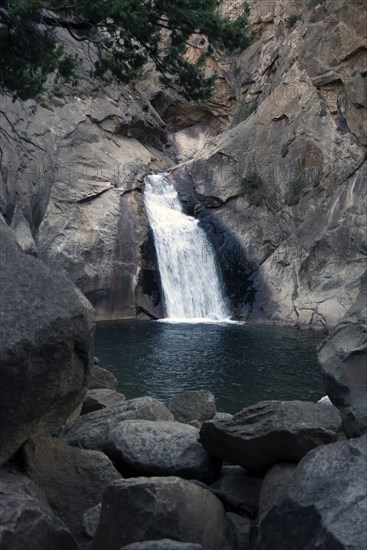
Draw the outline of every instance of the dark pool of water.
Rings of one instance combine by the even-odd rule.
[[[147,395],[162,399],[189,389],[209,389],[216,397],[218,411],[234,412],[262,400],[277,399],[295,399],[315,401],[325,394],[316,358],[316,346],[325,337],[319,333],[274,327],[228,324],[170,324],[163,322],[138,321],[99,324],[96,333],[96,355],[100,358],[102,366],[112,371],[119,381],[119,389],[129,398]]]

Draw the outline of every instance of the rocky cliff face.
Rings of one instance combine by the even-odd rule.
[[[89,80],[87,61],[83,83],[58,100],[45,97],[39,102],[13,103],[3,96],[1,106],[1,212],[15,231],[22,247],[68,274],[95,305],[98,318],[112,318],[162,315],[162,305],[152,242],[142,202],[141,183],[148,170],[166,170],[174,164],[163,152],[164,143],[170,145],[170,157],[181,164],[172,171],[172,179],[191,210],[200,216],[216,246],[233,311],[239,317],[304,326],[332,326],[340,320],[357,295],[359,282],[365,266],[366,189],[367,101],[366,11],[364,1],[328,0],[301,5],[280,0],[267,3],[251,0],[251,22],[255,35],[254,43],[243,53],[230,59],[208,56],[208,71],[219,69],[220,75],[212,101],[204,105],[187,103],[169,90],[162,90],[153,71],[147,71],[146,77],[134,94],[118,87],[99,89]],[[235,14],[240,1],[226,0],[222,9]]]
[[[88,76],[88,64],[85,60],[84,76],[78,89],[67,89],[64,98],[50,98],[46,95],[38,101],[12,102],[10,97],[2,96],[0,113],[1,123],[1,159],[0,191],[1,211],[8,224],[12,226],[23,249],[67,274],[81,289],[95,307],[98,318],[135,317],[146,308],[156,315],[161,314],[159,294],[156,283],[148,226],[142,202],[141,187],[143,176],[152,169],[161,170],[171,162],[162,153],[163,143],[167,140],[165,124],[149,102],[139,95],[117,87],[96,88]],[[79,58],[88,59],[86,52],[78,45]],[[76,48],[75,44],[69,44],[69,48]]]
[[[363,2],[323,1],[315,7],[279,1],[268,3],[252,2],[252,21],[258,37],[250,48],[234,60],[227,78],[236,89],[237,108],[230,128],[211,140],[191,161],[180,166],[172,174],[176,180],[194,188],[198,202],[204,210],[203,221],[210,230],[224,261],[222,266],[230,283],[237,264],[244,266],[255,293],[252,305],[247,291],[247,300],[240,301],[233,289],[238,315],[248,315],[254,320],[282,322],[295,325],[330,326],[339,321],[358,293],[358,285],[366,263],[365,233],[366,223],[366,164],[367,96],[366,13]],[[229,254],[228,242],[232,242],[233,253]],[[235,3],[227,2],[228,8],[235,8]],[[231,258],[226,261],[224,247]]]

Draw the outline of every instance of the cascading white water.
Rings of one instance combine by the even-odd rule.
[[[214,251],[198,221],[194,218],[185,214],[182,209],[178,195],[174,187],[169,183],[165,174],[146,176],[145,183],[144,201],[149,221],[153,232],[165,302],[166,313],[167,319],[186,320],[200,319],[205,320],[223,320],[229,317],[221,289],[219,276],[214,257]]]

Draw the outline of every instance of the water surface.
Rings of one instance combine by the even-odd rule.
[[[218,411],[234,412],[262,400],[277,399],[295,399],[316,401],[325,394],[316,358],[316,346],[325,337],[320,333],[273,327],[263,327],[239,324],[190,324],[153,321],[98,323],[96,335],[96,355],[100,358],[102,366],[112,371],[119,381],[118,389],[130,398],[146,395],[161,399],[189,389],[209,389],[216,397]]]

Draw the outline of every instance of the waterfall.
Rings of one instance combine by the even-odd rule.
[[[184,213],[177,193],[174,187],[169,183],[165,174],[146,176],[145,185],[144,200],[149,222],[153,232],[165,303],[166,317],[173,320],[223,320],[229,317],[222,293],[219,275],[216,265],[214,251],[198,221],[194,218]]]

